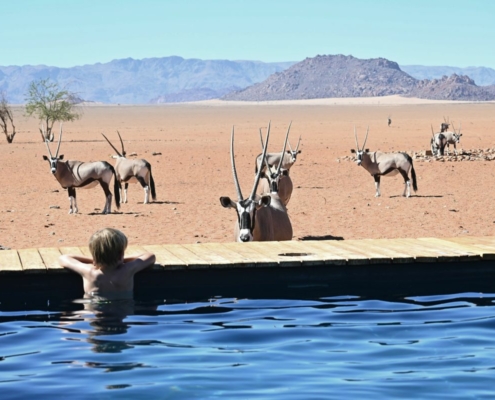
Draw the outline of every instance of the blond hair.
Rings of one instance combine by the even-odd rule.
[[[106,267],[115,267],[121,262],[124,252],[127,247],[128,241],[124,233],[116,229],[108,228],[104,228],[94,233],[91,237],[89,243],[89,249],[92,255],[96,267],[102,269]]]

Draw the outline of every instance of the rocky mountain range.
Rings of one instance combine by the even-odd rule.
[[[233,100],[273,100],[310,98],[380,96],[392,94],[437,99],[470,100],[493,100],[495,70],[482,67],[459,68],[451,67],[400,66],[396,63],[383,58],[365,60],[343,55],[326,55],[306,59],[300,62],[267,63],[255,61],[242,61],[185,59],[177,56],[136,60],[131,58],[102,63],[65,68],[40,65],[34,66],[0,66],[0,89],[12,104],[24,103],[28,85],[34,80],[41,78],[50,78],[76,94],[78,98],[92,102],[131,104],[153,104],[204,100],[218,98]]]
[[[476,85],[472,79],[466,76],[453,75],[431,80],[419,80],[402,71],[398,64],[383,58],[369,59],[359,59],[352,56],[336,55],[324,55],[311,58],[307,58],[283,71],[272,75],[264,81],[226,95],[221,99],[240,101],[262,101],[354,97],[368,97],[394,95],[432,99],[461,100],[480,101],[495,100],[495,85],[481,87]]]
[[[4,92],[11,103],[18,104],[25,102],[25,95],[31,81],[41,78],[49,78],[72,91],[80,98],[90,101],[108,103],[137,104],[184,101],[193,101],[219,97],[232,90],[243,88],[264,80],[271,74],[285,69],[294,62],[268,63],[253,61],[241,61],[186,59],[176,56],[138,60],[131,58],[116,60],[110,62],[64,68],[41,65],[33,66],[0,66],[0,92]]]

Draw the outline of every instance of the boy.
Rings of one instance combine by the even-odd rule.
[[[124,253],[127,246],[127,237],[120,231],[109,227],[95,232],[90,239],[89,249],[93,257],[63,255],[58,259],[61,266],[79,273],[83,279],[85,297],[125,298],[132,298],[134,274],[154,264],[156,259],[154,254],[148,252],[137,256],[129,257],[124,257]]]

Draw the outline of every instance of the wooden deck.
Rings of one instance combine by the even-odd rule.
[[[296,267],[330,265],[347,265],[423,263],[434,263],[495,260],[495,236],[493,237],[460,237],[445,239],[432,238],[404,239],[376,239],[329,241],[307,241],[232,243],[208,243],[176,245],[154,245],[130,246],[125,253],[129,255],[146,251],[154,252],[157,260],[153,270],[185,270],[214,268]],[[0,251],[0,274],[30,274],[67,272],[57,264],[59,256],[63,254],[90,255],[88,247],[61,247],[59,248],[37,248]]]
[[[136,275],[134,290],[143,293],[150,290],[175,291],[182,295],[188,291],[198,293],[198,289],[206,289],[205,293],[218,293],[215,288],[221,287],[222,295],[235,289],[269,287],[328,286],[342,288],[350,283],[354,285],[350,290],[386,289],[435,285],[451,282],[459,284],[459,290],[484,291],[495,288],[495,236],[489,237],[460,237],[445,239],[432,238],[376,239],[329,241],[302,241],[251,243],[209,243],[177,245],[153,245],[131,246],[126,251],[127,255],[147,251],[153,252],[158,260],[153,267]],[[88,247],[62,247],[58,248],[39,248],[0,251],[0,301],[13,293],[23,295],[38,292],[60,293],[64,290],[82,295],[82,284],[79,276],[58,266],[58,259],[61,254],[76,254],[89,255]],[[477,285],[467,288],[466,282],[477,280]]]

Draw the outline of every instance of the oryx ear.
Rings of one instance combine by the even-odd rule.
[[[297,154],[300,154],[301,152],[301,150],[299,150],[298,149]]]
[[[288,176],[289,175],[289,171],[287,170],[283,170],[282,172],[282,176]]]
[[[350,153],[356,153],[356,150],[354,149],[349,150],[352,152]]]
[[[220,197],[220,202],[223,207],[228,208],[236,208],[236,206],[234,202],[228,197]]]
[[[291,154],[291,151],[290,150],[286,150],[286,153]]]
[[[64,156],[65,155],[60,155],[58,158],[61,160],[63,160]]]
[[[271,202],[271,196],[269,195],[262,195],[259,199],[257,203],[257,208],[269,206]]]
[[[45,155],[43,155],[43,160],[49,160],[47,156]]]
[[[369,148],[365,149],[365,152],[368,153],[369,152]]]

